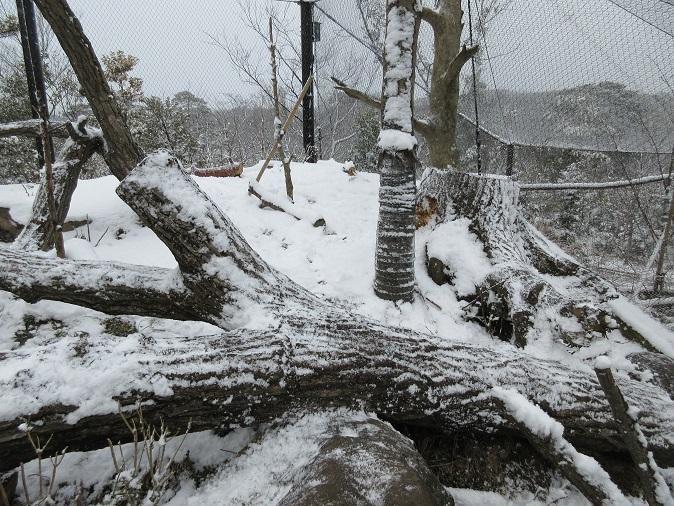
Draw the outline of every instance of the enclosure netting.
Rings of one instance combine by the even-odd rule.
[[[667,0],[471,0],[471,20],[468,16],[469,0],[461,0],[464,13],[463,43],[469,44],[469,20],[472,24],[474,42],[481,46],[476,59],[475,81],[469,63],[462,70],[458,141],[463,169],[476,169],[475,112],[475,86],[481,144],[481,169],[488,173],[512,173],[523,182],[580,182],[634,179],[646,175],[670,175],[674,133],[674,2]],[[669,199],[665,183],[600,192],[541,192],[523,194],[524,207],[535,224],[561,245],[629,291],[647,289],[655,267],[649,259],[661,235]],[[331,34],[331,50],[348,56],[357,65],[368,69],[365,74],[381,75],[379,56],[383,27],[374,21],[381,18],[384,3],[379,0],[322,0],[315,5],[326,32]],[[416,96],[418,116],[424,116],[434,37],[428,24],[421,22]],[[367,90],[377,96],[379,76]],[[435,2],[426,0],[426,7],[436,7]],[[354,82],[356,88],[367,84]]]
[[[585,149],[590,150],[671,154],[674,142],[674,3],[670,0],[550,0],[471,0],[474,41],[482,47],[476,60],[478,116],[483,135],[504,144]],[[349,54],[358,46],[359,65],[368,66],[374,74],[381,71],[373,40],[382,33],[368,17],[382,3],[365,0],[322,0],[317,5],[317,12],[328,29],[340,34],[333,43],[344,45],[340,53]],[[422,22],[419,40],[419,68],[417,99],[423,101],[427,89],[425,77],[432,61],[433,37],[429,26]],[[474,123],[475,119],[471,67],[466,65],[462,73],[461,113]],[[468,1],[463,0],[464,24],[463,41],[468,44]],[[426,6],[434,7],[433,2],[426,0]]]

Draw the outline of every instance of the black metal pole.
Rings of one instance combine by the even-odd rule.
[[[16,0],[17,14],[18,19],[23,56],[31,110],[31,115],[33,119],[40,119],[40,108],[38,100],[29,40],[24,5],[24,0]],[[41,170],[44,165],[44,156],[42,140],[39,136],[35,138],[35,142],[38,159],[38,170]]]
[[[313,73],[314,58],[313,51],[313,1],[301,0],[299,1],[301,12],[300,20],[301,26],[301,45],[302,67],[302,79],[304,85]],[[314,96],[313,85],[303,100],[303,144],[307,162],[316,163],[315,133],[314,118]]]
[[[27,32],[27,36],[30,48],[30,54],[34,79],[39,107],[38,114],[44,121],[48,121],[49,117],[49,112],[44,75],[43,70],[38,31],[33,0],[23,0],[23,5]],[[50,159],[54,161],[54,150],[51,138],[48,134],[46,136],[47,148],[50,154]]]

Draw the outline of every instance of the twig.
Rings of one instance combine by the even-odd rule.
[[[109,229],[109,227],[107,227],[103,234],[100,237],[97,242],[96,242],[94,247],[97,247],[100,243],[101,241],[107,233]]]

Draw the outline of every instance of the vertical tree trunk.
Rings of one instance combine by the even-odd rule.
[[[439,5],[438,16],[426,16],[433,29],[434,37],[434,55],[429,102],[431,115],[431,120],[435,127],[426,139],[429,150],[430,164],[435,167],[443,168],[449,165],[456,167],[458,162],[456,147],[456,123],[459,99],[459,84],[460,66],[457,72],[449,72],[453,61],[460,53],[460,41],[463,25],[461,20],[463,14],[460,0],[442,0]]]
[[[420,3],[415,0],[388,0],[386,14],[387,22],[384,58],[384,73],[382,95],[382,124],[379,140],[381,150],[379,169],[381,177],[379,197],[379,219],[378,223],[374,290],[377,296],[384,299],[406,301],[412,300],[415,280],[414,267],[415,204],[416,194],[415,170],[417,165],[416,150],[417,141],[414,135],[412,124],[417,35],[420,17]]]

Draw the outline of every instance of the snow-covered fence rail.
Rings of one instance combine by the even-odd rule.
[[[653,183],[663,181],[668,181],[671,177],[665,173],[660,175],[653,175],[632,179],[602,182],[580,183],[520,183],[520,191],[549,191],[572,190],[605,190],[635,186]]]
[[[18,121],[8,123],[0,124],[0,137],[22,136],[33,137],[38,137],[42,135],[41,130],[42,119],[31,119],[30,120]],[[70,135],[66,128],[68,121],[50,121],[48,133],[53,137],[66,138]]]

